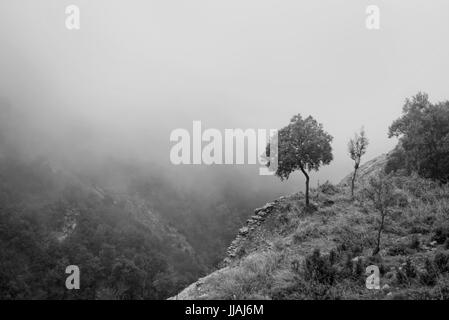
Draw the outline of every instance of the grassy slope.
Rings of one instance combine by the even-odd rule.
[[[296,194],[276,200],[271,211],[257,227],[241,236],[236,245],[234,257],[228,257],[223,268],[199,280],[173,298],[182,299],[398,299],[449,299],[449,244],[447,240],[449,233],[449,186],[442,187],[416,177],[396,177],[395,184],[400,195],[398,203],[390,212],[383,235],[380,256],[372,257],[379,217],[377,212],[362,197],[351,202],[345,178],[339,186],[324,185],[312,192],[312,198],[317,210],[304,210],[302,194]],[[376,264],[381,270],[381,290],[368,290],[365,285],[365,267]],[[381,169],[385,161],[384,155],[362,167],[359,186],[366,181],[366,177]],[[317,248],[321,253],[310,257]]]

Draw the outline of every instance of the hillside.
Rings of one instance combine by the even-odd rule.
[[[346,177],[337,187],[327,183],[312,191],[313,209],[306,210],[303,205],[303,195],[299,193],[280,198],[256,210],[231,245],[220,269],[197,281],[170,299],[449,299],[449,216],[449,188],[417,177],[398,176],[393,179],[396,190],[400,196],[387,218],[380,253],[373,257],[372,253],[376,237],[379,215],[361,195],[351,202]],[[383,155],[361,166],[358,186],[359,190],[369,177],[383,169],[388,155]],[[380,268],[380,290],[368,290],[365,285],[365,268],[371,264]]]
[[[0,299],[162,299],[172,294],[196,278],[205,270],[192,247],[180,233],[151,208],[151,203],[135,195],[119,194],[90,183],[83,178],[55,166],[45,160],[22,161],[17,158],[0,157]],[[69,291],[65,289],[65,268],[72,264],[79,266],[82,274],[82,285],[80,290]]]

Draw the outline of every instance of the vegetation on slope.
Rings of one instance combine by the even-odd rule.
[[[303,197],[300,193],[277,201],[269,215],[261,226],[248,234],[238,249],[239,254],[220,270],[200,280],[173,298],[184,299],[393,299],[401,298],[426,299],[449,299],[449,226],[448,222],[449,206],[449,186],[440,187],[437,183],[417,177],[396,176],[392,179],[399,194],[393,207],[392,214],[388,216],[382,238],[382,245],[379,254],[373,256],[372,252],[375,247],[380,216],[367,200],[360,197],[352,202],[349,188],[342,186],[333,186],[327,183],[312,192],[312,197],[316,210],[312,212],[301,205]],[[373,264],[379,267],[382,290],[370,290],[365,287],[366,267]]]
[[[312,191],[314,203],[310,206],[307,193],[305,202],[301,194],[279,199],[256,211],[229,248],[224,268],[194,283],[174,298],[185,299],[251,299],[256,298],[279,299],[371,299],[394,298],[425,299],[449,299],[449,187],[446,183],[449,175],[449,101],[431,104],[426,94],[419,93],[405,102],[402,116],[391,124],[389,136],[399,137],[399,143],[393,152],[368,162],[359,168],[360,157],[365,152],[361,146],[358,156],[354,156],[357,143],[350,142],[350,156],[356,163],[354,173],[346,178],[337,187],[327,183]],[[286,163],[279,159],[280,167],[286,167],[288,173],[304,164],[310,156],[310,150],[290,142],[295,135],[289,133],[284,143],[292,155]],[[381,285],[374,289],[365,282],[373,265],[379,272]],[[300,124],[295,130],[306,133],[308,127]]]
[[[142,199],[111,194],[97,187],[91,187],[65,173],[53,170],[47,163],[36,161],[29,163],[10,158],[1,158],[0,163],[0,299],[162,299],[177,291],[181,287],[198,277],[202,268],[192,249],[182,236],[162,221],[157,214],[151,211]],[[65,268],[70,265],[77,265],[81,271],[81,289],[68,291],[65,286]]]

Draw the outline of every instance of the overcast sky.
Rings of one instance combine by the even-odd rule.
[[[338,181],[352,169],[347,153],[347,140],[364,124],[370,142],[365,161],[390,150],[397,141],[386,138],[388,127],[400,114],[404,99],[420,91],[428,92],[432,101],[449,99],[449,1],[445,0],[308,0],[160,0],[156,1],[118,0],[27,0],[1,0],[0,5],[0,95],[14,107],[32,115],[28,123],[51,135],[56,143],[74,143],[73,148],[83,150],[85,145],[95,145],[100,149],[136,156],[169,165],[170,133],[175,128],[191,128],[193,120],[201,120],[205,128],[282,128],[295,113],[314,116],[333,137],[334,162],[314,177]],[[78,5],[81,11],[81,30],[70,31],[65,28],[65,7],[71,4]],[[366,7],[372,4],[380,7],[380,30],[368,30],[365,25]]]

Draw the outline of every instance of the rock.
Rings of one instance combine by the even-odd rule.
[[[257,213],[258,216],[263,218],[264,217],[268,214],[268,212],[262,211],[261,211]]]
[[[273,203],[267,203],[266,205],[260,208],[255,209],[254,213],[255,212],[257,215],[260,212],[268,212],[272,210],[274,206]]]
[[[431,246],[436,246],[437,245],[437,241],[433,241],[431,242],[430,243]]]
[[[381,289],[385,291],[390,289],[390,286],[388,284],[384,284],[382,287],[383,288]]]
[[[243,227],[239,230],[239,234],[243,235],[248,233],[249,230],[248,227]]]
[[[196,283],[196,287],[200,287],[204,284],[202,279],[199,279]]]

